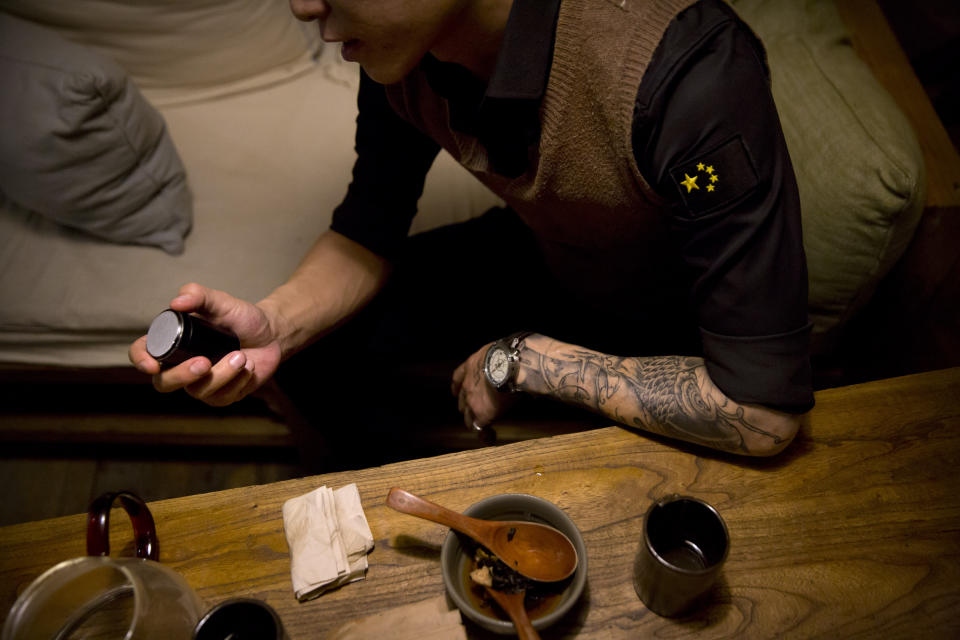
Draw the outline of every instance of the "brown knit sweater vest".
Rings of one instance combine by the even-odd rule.
[[[661,203],[638,170],[630,142],[637,90],[654,52],[672,18],[695,0],[562,0],[558,18],[552,66],[540,109],[541,137],[528,172],[517,178],[507,178],[491,172],[486,151],[477,139],[450,129],[447,102],[432,91],[423,73],[417,69],[400,83],[386,88],[393,109],[445,148],[453,157],[511,206],[535,233],[554,274],[576,288],[588,287],[594,294],[609,295],[637,280],[636,276],[654,266],[663,247]]]

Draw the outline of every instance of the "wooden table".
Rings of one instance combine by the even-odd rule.
[[[151,503],[160,536],[162,561],[183,575],[209,605],[238,594],[263,598],[278,610],[292,638],[314,638],[352,618],[443,594],[438,554],[446,529],[393,511],[382,505],[389,488],[398,485],[458,511],[493,493],[526,492],[541,496],[564,508],[582,530],[588,549],[590,578],[583,599],[569,617],[543,634],[544,638],[745,637],[960,637],[960,368],[823,391],[800,436],[780,458],[756,461],[678,448],[618,427],[613,427],[372,468]],[[631,584],[631,567],[645,510],[655,498],[674,491],[710,501],[726,519],[731,535],[731,550],[721,584],[709,606],[690,619],[670,620],[651,614],[638,599]],[[281,503],[323,484],[335,487],[356,481],[376,543],[366,579],[301,605],[293,597],[281,517]],[[0,609],[6,613],[19,591],[51,564],[84,554],[84,517],[79,515],[0,528]],[[122,549],[129,533],[121,511],[116,511],[113,536],[115,548]],[[470,637],[486,637],[472,627]]]

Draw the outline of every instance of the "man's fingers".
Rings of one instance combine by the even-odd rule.
[[[475,429],[475,422],[473,413],[468,406],[463,412],[464,419],[464,423],[467,427],[471,429]]]
[[[250,393],[256,386],[257,381],[251,369],[243,368],[235,377],[230,380],[215,392],[206,396],[204,400],[208,405],[219,407],[226,406],[240,400]]]
[[[207,302],[208,294],[211,290],[196,283],[190,283],[181,287],[176,297],[170,303],[171,308],[178,311],[187,312],[204,311],[209,306]]]
[[[454,371],[450,390],[458,397],[458,409],[463,415],[465,425],[472,429],[479,429],[491,424],[498,414],[496,392],[491,389],[487,383],[482,371],[482,360],[481,355],[488,347],[484,347],[469,358]]]
[[[192,396],[205,402],[234,380],[237,376],[250,374],[246,367],[247,361],[246,354],[242,351],[235,351],[226,356],[210,368],[209,373],[186,386],[187,392]]]
[[[166,393],[174,391],[195,383],[200,380],[211,371],[211,364],[207,358],[200,356],[186,361],[170,369],[154,375],[153,383],[158,392]]]
[[[466,373],[466,363],[462,363],[453,373],[451,388],[452,395],[459,395],[461,390]]]
[[[183,286],[179,291],[178,296],[171,301],[170,306],[176,310],[186,312],[196,312],[216,320],[221,320],[236,311],[238,300],[226,292],[202,286],[196,283],[191,283]]]
[[[244,352],[237,351],[230,354],[213,366],[206,357],[196,357],[159,374],[154,376],[154,386],[158,391],[166,393],[183,388],[191,396],[212,406],[224,406],[242,398],[256,387],[253,373],[255,368],[253,361],[248,360]]]
[[[131,363],[141,372],[150,375],[155,375],[161,372],[161,366],[155,359],[150,356],[146,349],[146,336],[142,336],[132,343],[128,350],[128,357]]]

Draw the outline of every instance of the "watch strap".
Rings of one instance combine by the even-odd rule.
[[[519,354],[519,347],[521,342],[527,337],[533,333],[532,331],[521,331],[510,335],[505,340],[508,344],[512,352],[516,352],[517,357]]]

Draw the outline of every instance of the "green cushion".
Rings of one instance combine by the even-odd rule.
[[[773,93],[798,181],[802,210],[803,235],[808,264],[810,288],[809,306],[814,338],[814,351],[821,353],[832,349],[844,324],[870,299],[879,281],[906,249],[921,215],[925,199],[925,172],[921,149],[906,118],[853,49],[833,2],[828,0],[737,0],[731,4],[767,46]]]

